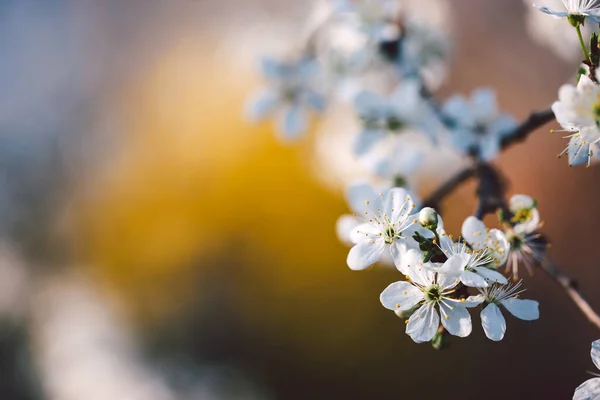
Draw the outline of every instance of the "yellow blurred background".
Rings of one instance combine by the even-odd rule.
[[[540,301],[541,319],[532,324],[509,318],[506,340],[496,344],[485,339],[476,316],[472,337],[453,340],[450,349],[437,353],[428,345],[415,345],[404,333],[404,323],[379,305],[379,292],[400,276],[393,270],[378,267],[361,273],[351,272],[345,265],[347,250],[335,237],[335,219],[347,211],[340,182],[328,185],[319,177],[313,137],[289,148],[276,141],[270,122],[252,126],[241,115],[246,96],[260,84],[254,62],[268,48],[273,36],[290,39],[309,10],[308,2],[276,1],[64,1],[10,1],[3,4],[5,56],[13,59],[0,74],[10,93],[28,92],[28,96],[3,96],[4,152],[0,151],[0,168],[10,201],[0,200],[9,263],[25,271],[19,300],[26,305],[17,317],[7,318],[0,339],[0,399],[107,399],[137,393],[136,399],[368,399],[372,398],[549,399],[569,398],[591,367],[588,344],[599,335],[554,283],[541,274],[524,278],[528,297]],[[492,1],[462,0],[450,4],[456,46],[450,77],[441,92],[442,97],[482,86],[496,87],[501,106],[521,118],[551,103],[578,63],[567,64],[530,40],[524,28],[524,6],[521,0]],[[549,125],[501,156],[498,163],[511,182],[511,193],[527,193],[538,199],[552,244],[551,255],[577,280],[594,305],[600,306],[597,229],[600,219],[599,168],[571,169],[555,156],[564,146],[560,137],[548,135]],[[105,343],[116,348],[114,358],[124,370],[114,396],[102,395],[102,387],[114,384],[111,373],[66,360],[87,345],[101,350]],[[461,222],[475,207],[474,184],[470,182],[445,201],[443,215],[450,232],[458,234]],[[146,389],[146,380],[165,383],[149,397],[127,386],[133,382]],[[60,319],[59,307],[89,304],[90,308],[65,310],[73,318]],[[439,183],[434,179],[421,184],[422,197]],[[64,362],[80,372],[59,375]],[[99,336],[81,325],[111,332]]]

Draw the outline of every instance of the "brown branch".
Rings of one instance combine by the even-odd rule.
[[[569,297],[593,325],[600,329],[600,316],[592,307],[580,292],[576,281],[572,279],[559,269],[555,263],[547,259],[540,263],[539,267],[552,279],[564,289]]]
[[[513,144],[524,140],[533,132],[554,119],[554,115],[551,109],[550,108],[540,111],[534,112],[525,120],[511,132],[504,137],[501,142],[501,148],[504,149]]]
[[[541,111],[534,112],[519,125],[509,133],[505,135],[501,142],[501,149],[503,150],[516,143],[524,140],[533,132],[542,126],[554,119],[554,115],[551,109],[549,108]],[[424,200],[423,204],[428,207],[437,208],[445,197],[452,193],[455,189],[470,178],[476,176],[477,172],[477,166],[471,166],[462,170],[445,182],[428,197]]]

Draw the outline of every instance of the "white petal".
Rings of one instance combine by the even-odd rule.
[[[550,10],[548,7],[543,6],[538,6],[534,4],[534,7],[538,8],[541,11],[547,14],[554,15],[552,16],[559,17],[565,17],[569,14],[566,12],[559,12]]]
[[[481,313],[482,326],[486,335],[489,339],[494,341],[498,341],[502,340],[505,334],[506,328],[506,323],[504,318],[499,308],[496,304],[490,303]]]
[[[400,281],[391,284],[380,294],[380,301],[385,308],[395,311],[408,311],[420,302],[424,300],[424,293],[418,288],[407,282]]]
[[[245,111],[245,115],[247,119],[253,122],[257,122],[267,117],[274,112],[277,107],[280,100],[279,96],[274,92],[270,90],[263,90],[252,95],[246,104]]]
[[[451,299],[447,299],[449,298],[444,299],[445,302],[452,305],[454,304],[462,307],[469,308],[473,308],[478,306],[485,301],[485,296],[480,294],[480,295],[473,296],[469,296],[469,297],[463,300]]]
[[[350,249],[347,259],[347,263],[350,269],[355,270],[364,270],[381,259],[385,246],[385,242],[382,240],[374,240],[368,239],[362,241]]]
[[[280,139],[285,142],[290,142],[299,138],[308,128],[308,116],[304,108],[298,105],[292,105],[282,112],[278,126],[278,131]]]
[[[425,304],[412,314],[408,321],[406,332],[416,343],[428,342],[432,340],[436,333],[439,327],[439,317],[437,312],[432,304]]]
[[[600,340],[597,340],[592,343],[591,356],[592,360],[597,368],[600,369]]]
[[[364,217],[365,213],[382,207],[381,197],[375,191],[372,186],[366,183],[357,183],[349,186],[346,195],[347,200],[351,209],[359,215],[359,216]]]
[[[487,281],[481,276],[473,272],[467,270],[463,272],[460,276],[460,280],[465,286],[479,288],[488,287],[489,285]]]
[[[450,276],[458,277],[462,274],[470,258],[470,255],[465,253],[451,255],[444,264],[439,268],[437,270],[438,273]]]
[[[414,250],[410,250],[402,257],[399,269],[404,273],[414,282],[422,286],[429,286],[434,282],[436,274],[432,271],[432,267],[430,263],[422,264],[422,253]],[[421,257],[417,259],[417,255],[421,255]]]
[[[471,112],[473,113],[475,121],[482,122],[489,121],[491,117],[495,115],[497,111],[496,95],[493,89],[487,88],[481,88],[473,91],[470,100]]]
[[[581,136],[573,136],[570,140],[568,146],[568,154],[569,164],[575,166],[586,164],[588,160],[588,153],[590,148],[590,144],[583,144],[582,141]]]
[[[493,135],[490,132],[486,137],[479,141],[479,156],[481,160],[489,162],[493,160],[497,157],[500,152],[500,137]]]
[[[495,270],[489,268],[483,267],[475,267],[474,270],[477,274],[482,276],[489,282],[496,282],[502,284],[507,284],[508,282],[507,278],[502,274]]]
[[[408,277],[411,272],[410,265],[422,265],[423,253],[418,250],[414,249],[410,249],[403,254],[396,255],[394,250],[392,250],[392,254],[394,257],[394,261],[397,268],[402,273]],[[420,282],[416,283],[424,284]]]
[[[357,242],[355,241],[356,235],[353,235],[352,232],[356,232],[356,228],[363,223],[359,219],[351,215],[341,215],[336,222],[336,231],[338,239],[343,243],[347,245],[356,244]]]
[[[509,298],[500,302],[511,314],[520,319],[529,321],[539,319],[539,308],[538,302],[532,300],[528,300],[513,298]]]
[[[460,95],[455,95],[445,102],[442,111],[443,114],[455,120],[461,125],[470,126],[474,125],[475,122],[473,118],[470,106],[466,99]]]
[[[586,381],[578,387],[576,389],[572,400],[600,400],[600,378],[593,378]]]
[[[406,219],[413,210],[413,202],[407,190],[403,188],[392,188],[386,193],[384,201],[384,214],[390,217],[393,224]]]
[[[484,236],[484,246],[490,250],[495,260],[494,265],[495,268],[498,268],[504,264],[508,258],[508,256],[510,249],[510,245],[507,239],[505,234],[501,231],[497,229],[492,229]]]
[[[540,218],[538,210],[534,208],[531,211],[531,215],[530,219],[523,223],[518,224],[513,227],[514,232],[518,234],[528,234],[532,233],[537,230],[540,224]]]
[[[441,320],[442,324],[447,330],[451,334],[455,336],[464,337],[468,336],[472,330],[471,316],[465,307],[455,304],[457,303],[447,304],[443,301],[440,305]]]
[[[351,244],[356,244],[366,240],[373,239],[379,239],[379,234],[380,232],[378,228],[372,224],[368,223],[364,223],[356,218],[355,218],[358,222],[360,224],[349,231],[349,237]]]
[[[357,156],[361,156],[367,154],[378,142],[382,140],[387,136],[387,132],[383,130],[377,129],[363,129],[357,136],[355,140],[354,147],[354,154]]]
[[[464,222],[462,226],[462,236],[474,249],[479,250],[483,248],[485,235],[486,235],[486,227],[482,221],[473,216],[469,216]]]
[[[527,195],[520,194],[516,194],[511,197],[509,201],[509,209],[512,213],[516,213],[520,211],[520,210],[529,209],[533,208],[535,206],[535,202],[533,198]]]

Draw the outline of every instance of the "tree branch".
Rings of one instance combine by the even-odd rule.
[[[534,112],[519,125],[501,139],[501,149],[503,150],[516,143],[523,141],[533,132],[542,126],[554,119],[554,115],[551,109],[547,108],[545,110]],[[439,205],[443,199],[454,191],[461,184],[477,174],[477,166],[471,166],[462,170],[445,182],[428,197],[423,202],[424,206],[435,208],[439,208]]]
[[[548,259],[546,259],[540,263],[539,266],[545,273],[565,290],[567,294],[586,317],[593,325],[600,329],[600,316],[592,307],[580,292],[576,281],[572,279],[558,268],[556,264]]]

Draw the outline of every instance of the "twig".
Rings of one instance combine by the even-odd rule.
[[[501,149],[503,150],[516,143],[524,140],[533,132],[542,126],[554,119],[554,115],[551,109],[550,108],[540,111],[534,112],[513,130],[505,135],[501,142]],[[442,200],[451,193],[459,186],[470,178],[476,176],[477,172],[477,166],[469,166],[459,172],[444,183],[429,196],[423,203],[426,206],[435,208],[438,207]]]
[[[539,267],[552,279],[563,288],[575,304],[593,325],[600,329],[600,316],[592,307],[580,292],[576,281],[572,279],[559,269],[553,261],[546,259],[539,264]]]
[[[425,207],[439,208],[439,203],[447,196],[459,186],[464,182],[476,175],[476,167],[470,167],[464,169],[452,177],[444,183],[429,196],[423,203]]]
[[[524,140],[534,131],[554,119],[554,115],[551,109],[550,108],[540,111],[534,112],[524,121],[511,132],[504,137],[501,142],[501,148],[504,149],[513,144]]]

